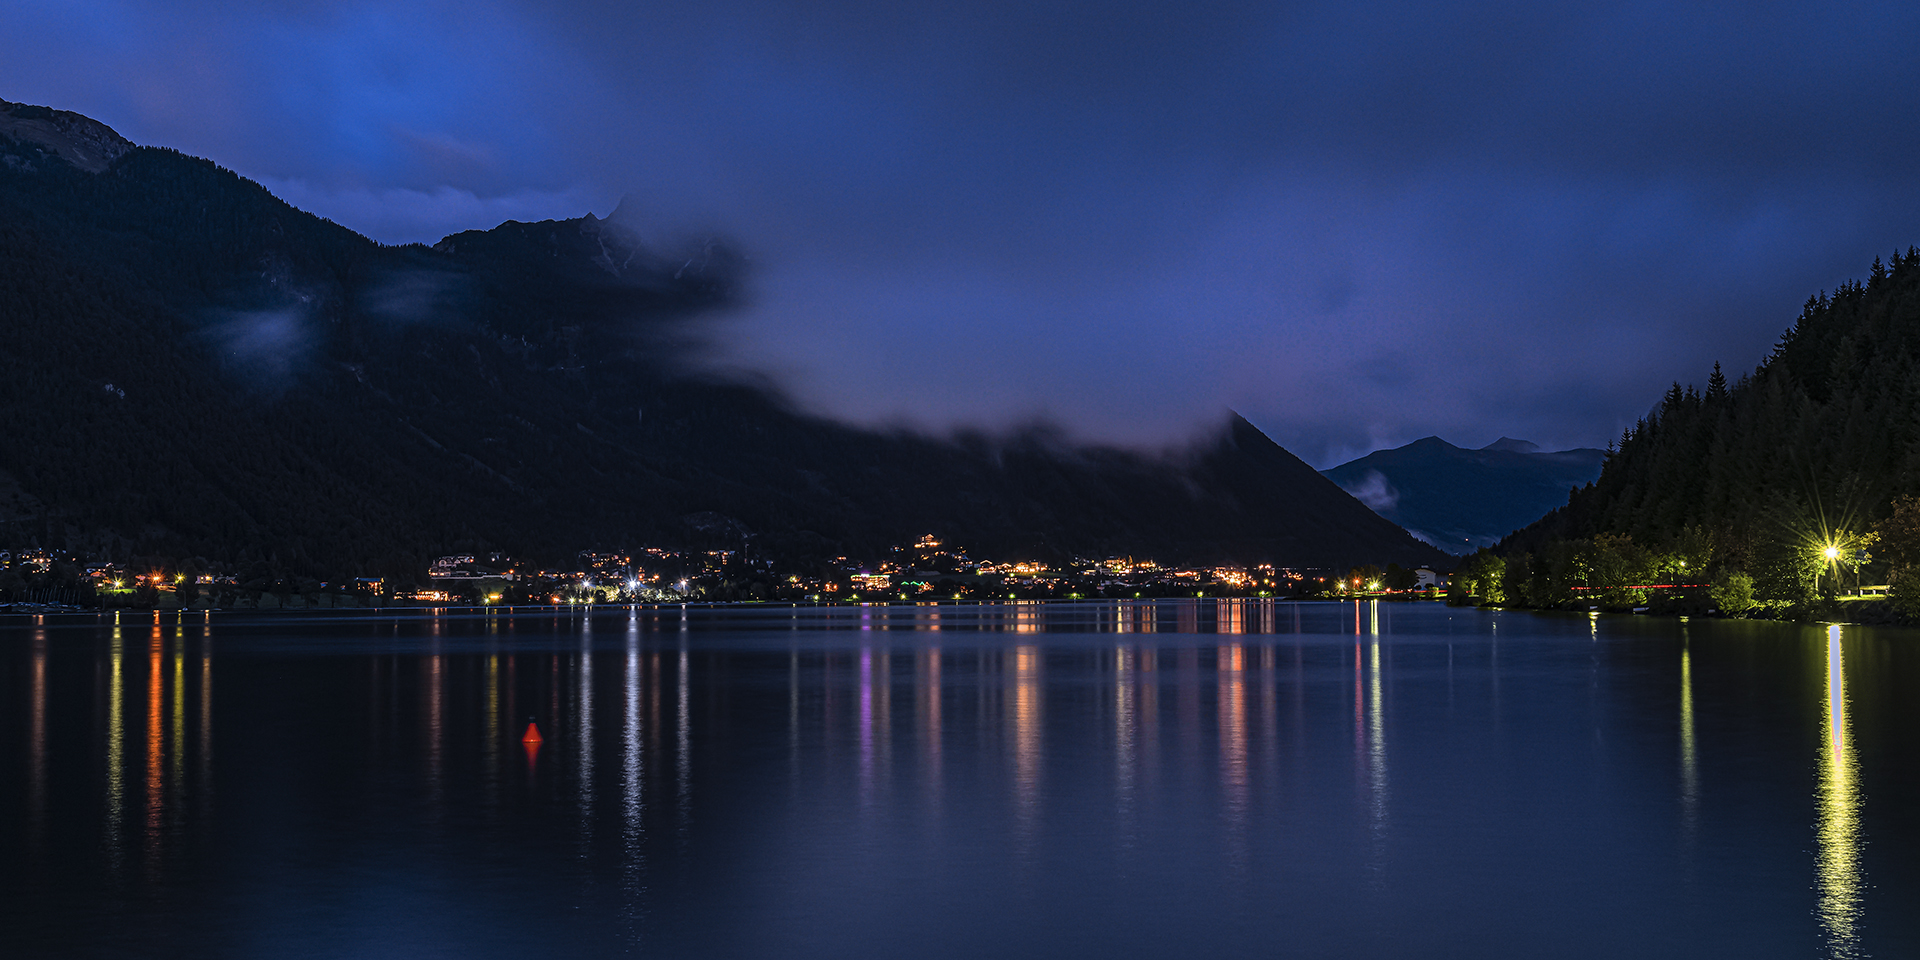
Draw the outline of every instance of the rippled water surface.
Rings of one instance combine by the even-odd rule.
[[[0,905],[8,956],[249,957],[1061,957],[1920,957],[1919,633],[1858,628],[1480,612],[1427,604],[1305,604],[1213,600],[1044,605],[603,609],[591,617],[409,614],[0,617],[0,856],[7,865]]]

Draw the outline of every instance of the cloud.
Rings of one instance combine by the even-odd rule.
[[[426,323],[433,324],[458,325],[461,310],[469,293],[468,277],[447,272],[410,270],[397,272],[374,278],[358,295],[359,304],[371,315],[398,326]]]
[[[1383,474],[1376,470],[1368,470],[1355,485],[1343,488],[1350,494],[1375,512],[1384,516],[1393,510],[1397,505],[1399,494]]]
[[[220,358],[223,369],[255,390],[277,395],[292,382],[291,378],[303,366],[312,346],[312,335],[307,326],[305,312],[297,307],[271,310],[221,312],[203,327],[198,335]]]
[[[711,328],[716,368],[770,373],[807,406],[860,422],[997,427],[1049,416],[1075,437],[1162,444],[1237,408],[1315,464],[1425,436],[1528,436],[1551,448],[1599,445],[1648,409],[1667,382],[1757,362],[1809,293],[1861,274],[1874,256],[1918,240],[1920,92],[1908,52],[1920,42],[1920,8],[1899,5],[1715,7],[1601,3],[1036,3],[884,4],[861,0],[729,0],[669,7],[575,0],[331,5],[24,1],[0,47],[19,88],[4,95],[81,109],[136,139],[213,157],[315,211],[392,243],[508,220],[571,217],[631,193],[649,236],[721,233],[745,248],[755,269],[752,306]]]

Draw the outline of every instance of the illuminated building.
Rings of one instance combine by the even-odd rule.
[[[435,582],[454,582],[496,579],[515,580],[517,573],[510,559],[500,554],[493,554],[487,558],[488,563],[482,564],[477,557],[470,555],[456,555],[437,558],[428,571],[429,578]]]

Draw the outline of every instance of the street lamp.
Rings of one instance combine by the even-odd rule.
[[[1821,549],[1821,555],[1829,570],[1830,582],[1835,593],[1839,594],[1839,585],[1838,562],[1841,556],[1841,551],[1838,544],[1830,542]]]

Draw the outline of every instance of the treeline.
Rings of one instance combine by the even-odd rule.
[[[1693,594],[1732,614],[1753,606],[1783,614],[1811,611],[1825,597],[1866,584],[1892,584],[1897,605],[1920,614],[1912,567],[1920,561],[1920,545],[1901,499],[1920,492],[1920,248],[1873,262],[1868,279],[1811,297],[1765,362],[1730,385],[1717,363],[1704,388],[1674,384],[1654,409],[1611,446],[1600,479],[1572,493],[1567,504],[1464,563],[1454,578],[1459,595],[1483,602],[1545,607],[1598,599],[1609,604],[1640,603],[1670,595],[1632,588],[1653,584],[1706,583]]]

